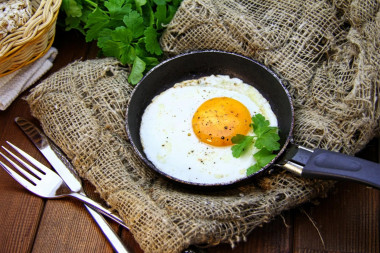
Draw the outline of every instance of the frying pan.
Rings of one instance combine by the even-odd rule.
[[[171,179],[184,184],[207,186],[230,185],[249,179],[273,166],[278,166],[305,177],[332,179],[347,179],[357,181],[380,189],[380,164],[335,152],[319,149],[312,150],[293,143],[292,135],[294,120],[294,110],[291,98],[281,79],[269,68],[258,62],[243,56],[233,53],[211,50],[184,53],[164,61],[149,71],[137,85],[132,93],[127,109],[127,133],[136,153],[150,168]],[[180,178],[176,178],[161,171],[155,167],[145,154],[140,139],[140,129],[141,119],[145,109],[156,95],[171,87],[176,83],[186,80],[194,79],[215,74],[227,75],[241,79],[246,83],[255,87],[269,102],[277,118],[279,130],[281,148],[274,159],[259,171],[245,178],[214,184],[188,182]]]

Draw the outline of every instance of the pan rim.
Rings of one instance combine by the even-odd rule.
[[[126,129],[129,140],[135,152],[149,168],[170,179],[175,182],[178,182],[184,185],[204,187],[221,187],[233,185],[250,180],[257,175],[267,170],[270,166],[276,165],[275,163],[285,151],[290,142],[292,142],[292,135],[294,127],[294,108],[291,96],[280,75],[262,63],[258,61],[243,55],[232,52],[217,50],[195,50],[176,55],[164,60],[147,72],[137,85],[134,88],[131,93],[130,98],[126,110]],[[261,67],[273,77],[275,78],[279,85],[281,85],[283,92],[287,95],[291,117],[289,125],[289,130],[286,138],[281,148],[277,153],[275,158],[269,163],[258,171],[248,176],[227,182],[219,183],[200,183],[187,181],[168,174],[157,168],[137,147],[129,127],[128,120],[129,120],[128,116],[130,112],[130,104],[134,95],[136,94],[141,87],[141,85],[151,74],[151,73],[156,71],[169,62],[172,62],[179,58],[182,58],[190,55],[203,54],[207,54],[205,53],[225,54],[245,59]]]

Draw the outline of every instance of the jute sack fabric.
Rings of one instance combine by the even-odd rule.
[[[249,184],[225,190],[206,192],[181,187],[159,176],[146,167],[133,151],[126,134],[125,125],[125,111],[132,88],[127,82],[128,72],[114,59],[106,58],[73,63],[52,75],[33,89],[27,100],[33,114],[40,122],[47,135],[66,153],[81,176],[91,182],[104,200],[121,215],[144,252],[179,252],[192,244],[212,245],[229,242],[232,246],[244,239],[255,227],[270,220],[284,210],[297,206],[319,196],[324,196],[333,185],[331,181],[308,180],[300,178],[276,168],[270,174],[257,178]],[[379,53],[379,38],[380,19],[377,2],[364,2],[296,1],[188,1],[184,0],[161,41],[162,46],[168,55],[195,49],[211,48],[237,52],[258,59],[274,69],[286,79],[296,106],[296,128],[294,134],[297,142],[310,147],[320,147],[352,154],[363,147],[377,133],[378,121]]]

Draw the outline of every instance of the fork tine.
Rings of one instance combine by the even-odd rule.
[[[13,153],[3,146],[2,147],[3,149],[14,158],[31,171],[34,175],[40,179],[44,174],[44,173],[36,169],[27,163],[19,157]],[[30,159],[34,159],[32,157],[27,154],[19,148],[11,144],[10,145],[18,152],[28,160],[28,158]],[[29,157],[25,157],[24,155],[28,156]],[[24,152],[22,153],[19,152]]]
[[[2,162],[0,160],[0,164],[3,168],[9,174],[19,183],[28,190],[33,192],[35,185],[34,185],[30,182],[25,179],[13,170],[11,169],[6,165]],[[4,158],[4,156],[0,151],[0,153]]]
[[[8,162],[12,164],[15,169],[16,169],[32,182],[35,184],[37,184],[39,180],[37,177],[31,174],[32,173],[36,170],[29,165],[24,162],[11,152],[4,147],[1,147],[5,150],[12,156],[19,161],[25,165],[30,171],[31,169],[31,173],[29,173],[24,169],[22,168],[8,157],[2,153],[0,151],[0,155],[4,157]]]
[[[38,161],[21,149],[15,145],[8,141],[5,142],[7,143],[15,150],[27,160],[30,162],[39,169],[42,171],[40,172],[38,170],[38,173],[49,173],[51,170],[47,167]],[[42,175],[38,177],[40,177],[43,175],[39,174]]]

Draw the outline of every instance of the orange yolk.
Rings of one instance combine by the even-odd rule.
[[[227,146],[232,145],[231,138],[238,134],[246,135],[250,129],[251,117],[247,108],[240,102],[234,99],[226,97],[217,97],[205,101],[197,110],[194,114],[192,121],[193,130],[200,141],[215,146]]]

